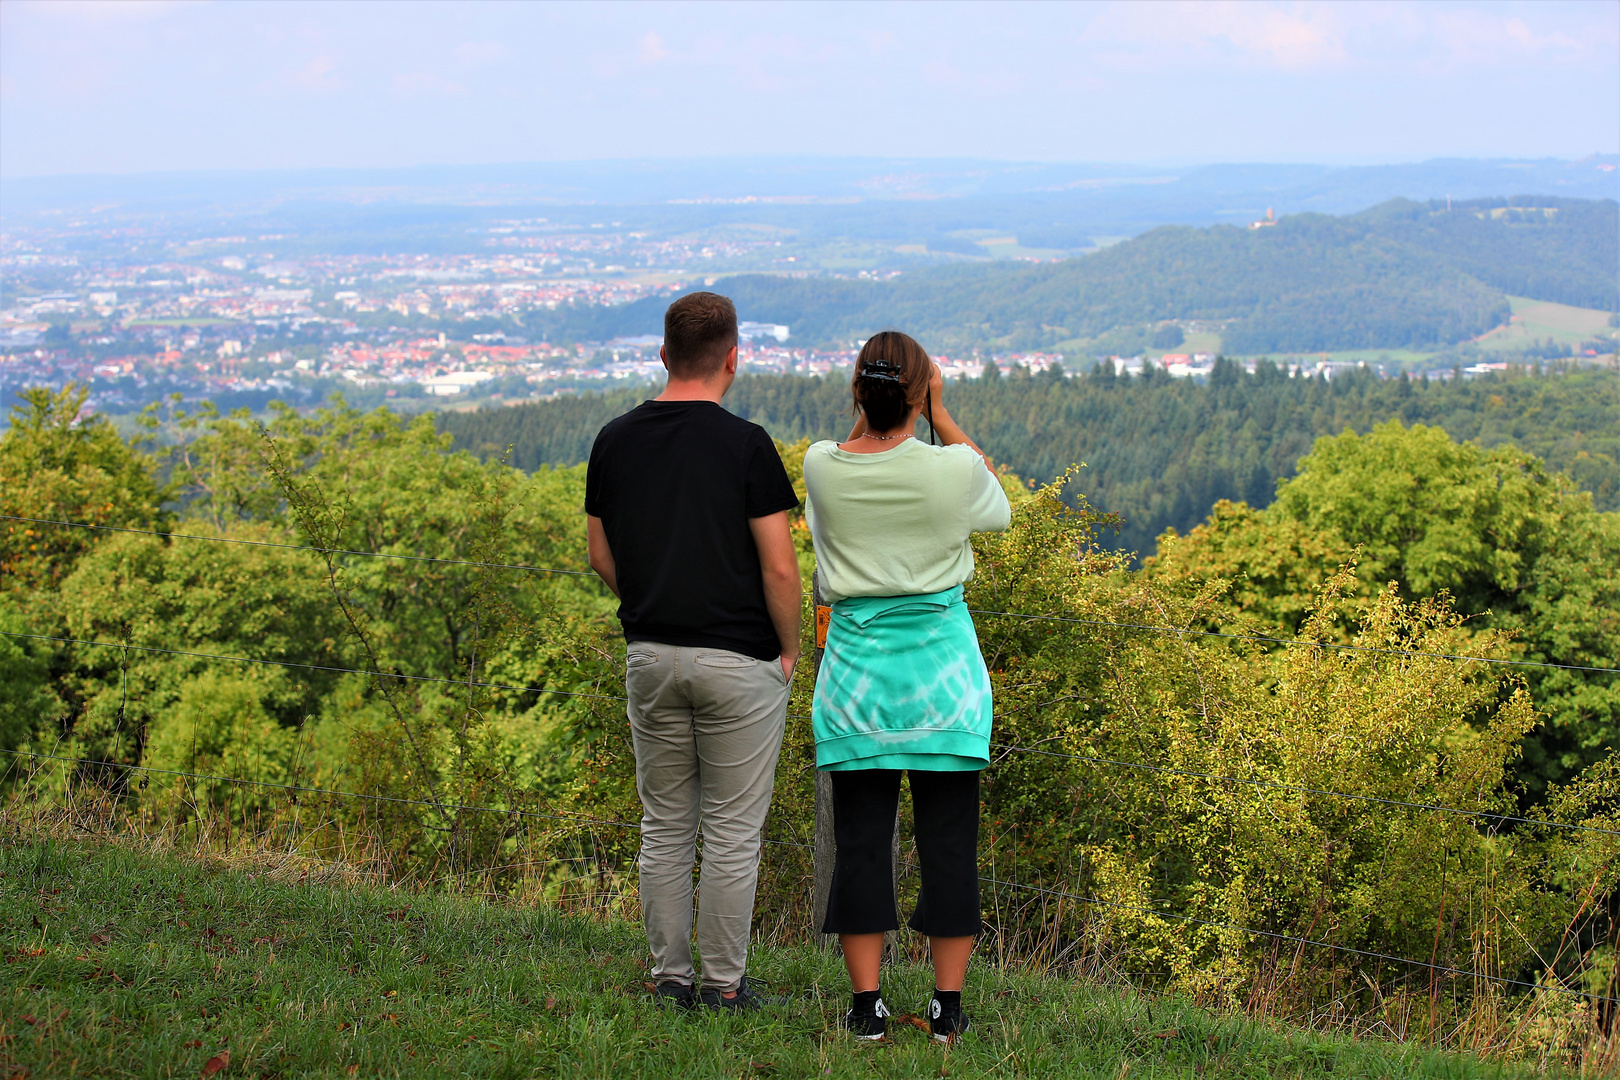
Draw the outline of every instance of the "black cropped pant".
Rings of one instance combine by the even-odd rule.
[[[892,851],[902,771],[876,769],[829,772],[833,789],[836,859],[822,933],[863,934],[898,930]],[[976,936],[982,925],[977,867],[979,771],[909,771],[915,818],[914,836],[921,865],[921,888],[917,906],[908,924],[916,932],[935,937]]]

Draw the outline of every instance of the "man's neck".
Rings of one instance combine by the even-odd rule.
[[[683,401],[707,401],[719,404],[729,386],[727,382],[719,379],[709,380],[677,380],[672,378],[667,382],[665,390],[653,400],[670,402]]]

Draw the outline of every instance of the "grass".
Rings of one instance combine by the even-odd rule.
[[[1575,345],[1591,339],[1614,339],[1615,333],[1608,323],[1610,312],[1518,297],[1508,296],[1512,315],[1509,323],[1493,330],[1476,340],[1476,344],[1486,351],[1517,351],[1547,338],[1561,345]]]
[[[1221,350],[1222,335],[1215,331],[1196,331],[1186,334],[1182,344],[1173,349],[1149,350],[1161,354],[1173,352],[1182,353],[1190,355],[1200,353],[1219,354]]]
[[[229,1057],[219,1076],[758,1077],[1289,1077],[1489,1077],[1522,1075],[1516,1068],[1408,1045],[1349,1039],[1203,1011],[1181,1001],[975,965],[966,996],[975,1031],[955,1046],[941,1046],[904,1024],[883,1044],[855,1044],[836,1030],[847,987],[836,955],[811,948],[758,948],[751,968],[773,991],[793,994],[790,1004],[745,1018],[656,1011],[644,990],[644,940],[634,924],[473,897],[404,891],[337,869],[268,858],[227,862],[162,851],[146,841],[65,840],[13,828],[1,841],[0,1077],[194,1077]],[[932,984],[926,969],[901,964],[886,974],[885,994],[897,1009],[920,1008]]]

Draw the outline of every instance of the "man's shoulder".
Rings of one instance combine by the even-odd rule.
[[[643,401],[628,411],[617,416],[605,423],[599,431],[598,438],[615,434],[627,428],[632,427],[646,415],[645,407],[648,403]]]
[[[727,410],[723,406],[717,409],[713,421],[717,429],[743,439],[763,439],[770,441],[770,435],[764,427]]]
[[[593,461],[604,453],[610,453],[624,444],[627,437],[633,442],[640,406],[605,422],[598,431],[592,443],[591,454]]]

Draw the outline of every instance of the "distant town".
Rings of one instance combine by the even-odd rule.
[[[353,403],[414,409],[514,403],[607,387],[653,383],[663,376],[657,335],[558,341],[544,331],[546,312],[624,304],[713,284],[719,275],[743,271],[796,274],[796,256],[777,239],[658,240],[611,223],[565,229],[531,217],[480,227],[476,253],[385,255],[285,254],[275,233],[169,241],[155,234],[99,235],[84,255],[65,252],[75,222],[64,222],[62,236],[14,232],[0,239],[0,391],[8,401],[24,386],[81,383],[92,390],[86,408],[124,414],[167,398],[262,410],[272,399],[310,405],[340,391]],[[980,350],[936,357],[949,379],[980,376],[990,364],[1004,373],[1055,368],[1068,375],[1106,361],[1125,374],[1156,366],[1172,376],[1200,378],[1213,371],[1214,352],[1154,350],[1129,356]],[[860,341],[813,348],[795,340],[792,326],[748,320],[744,310],[740,359],[745,372],[828,376],[852,366]],[[1287,361],[1291,374],[1324,375],[1367,364],[1323,357]],[[862,269],[841,276],[890,279],[902,271]],[[1467,375],[1507,366],[1484,362],[1462,370]]]
[[[254,245],[273,246],[284,237],[233,235],[171,243],[161,259],[61,254],[60,236],[6,235],[0,255],[0,389],[8,400],[22,386],[80,383],[92,388],[86,407],[123,413],[168,396],[257,405],[279,396],[297,403],[340,390],[359,400],[432,407],[474,400],[516,402],[594,388],[650,382],[662,377],[657,336],[565,341],[546,340],[523,329],[525,317],[539,311],[620,304],[714,283],[715,273],[796,263],[797,255],[770,257],[781,241],[717,239],[706,243],[657,240],[603,226],[562,232],[541,219],[522,219],[487,227],[483,254],[254,256]],[[852,365],[856,347],[829,350],[798,347],[787,325],[743,322],[742,363],[748,371],[817,375]],[[123,238],[102,234],[96,250],[105,252]],[[952,373],[980,372],[981,362],[951,366]],[[153,237],[129,237],[131,249],[153,244]],[[1009,364],[1041,359],[1007,358]]]
[[[431,398],[520,402],[593,388],[653,382],[662,377],[658,336],[563,342],[536,340],[510,329],[535,310],[620,304],[660,294],[671,295],[714,281],[675,264],[745,254],[746,245],[642,243],[637,236],[525,235],[537,225],[518,223],[490,238],[489,256],[370,256],[255,259],[242,255],[121,264],[15,250],[0,257],[0,276],[46,272],[66,287],[39,293],[8,290],[0,317],[0,385],[10,394],[25,385],[59,386],[72,380],[93,388],[88,408],[127,411],[176,392],[185,399],[308,398],[332,382],[356,396],[432,406]],[[832,350],[796,346],[789,325],[743,321],[740,360],[745,371],[823,376],[852,366],[859,343]],[[1063,363],[1058,354],[1015,353],[967,358],[937,357],[949,378],[980,375],[987,360],[1007,370]],[[193,249],[242,244],[246,237],[225,237],[190,244]],[[423,334],[423,324],[453,327]],[[603,256],[623,258],[625,263],[598,262]]]

